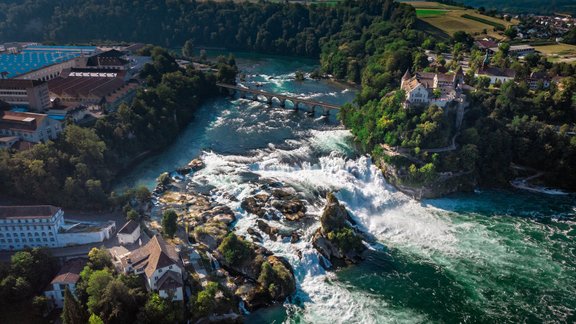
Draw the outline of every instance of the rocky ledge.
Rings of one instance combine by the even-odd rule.
[[[296,221],[302,219],[306,214],[306,207],[303,201],[298,198],[297,194],[288,188],[279,189],[275,188],[269,192],[265,191],[250,197],[245,198],[241,203],[241,207],[248,212],[269,219],[279,218],[279,214],[289,221]]]
[[[327,259],[335,266],[339,266],[357,263],[363,260],[363,255],[366,250],[366,246],[362,243],[362,236],[350,225],[354,223],[345,207],[336,198],[333,193],[328,193],[326,198],[327,202],[320,219],[321,226],[314,235],[312,241],[315,248]]]
[[[275,255],[263,247],[236,234],[232,229],[236,218],[233,210],[211,199],[209,195],[197,192],[184,187],[173,186],[170,179],[165,181],[166,188],[158,197],[158,202],[161,209],[173,209],[179,214],[179,224],[183,224],[186,230],[179,233],[188,233],[188,239],[194,246],[187,245],[182,248],[196,251],[202,259],[192,262],[186,269],[198,281],[195,285],[198,291],[204,290],[207,284],[207,280],[216,282],[221,297],[218,309],[218,314],[240,314],[239,304],[242,300],[246,308],[251,311],[279,302],[283,302],[296,291],[296,283],[292,267],[284,258]],[[269,235],[284,235],[280,231],[265,222],[259,225]],[[272,194],[266,198],[267,205],[278,199]]]

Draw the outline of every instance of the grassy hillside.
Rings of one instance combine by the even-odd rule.
[[[479,35],[486,31],[488,35],[498,39],[503,39],[502,30],[515,23],[515,21],[510,22],[500,19],[480,14],[473,10],[456,7],[443,4],[436,2],[414,1],[404,1],[416,8],[417,17],[424,23],[420,24],[443,32],[447,35],[451,35],[457,31],[464,31],[473,35]],[[495,32],[495,27],[501,30]]]

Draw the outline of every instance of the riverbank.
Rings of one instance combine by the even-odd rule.
[[[285,109],[267,109],[264,104],[239,99],[217,98],[197,109],[197,117],[166,151],[145,160],[121,180],[119,184],[149,184],[153,189],[157,177],[163,172],[177,169],[198,156],[205,162],[205,168],[189,175],[180,184],[207,197],[208,203],[228,206],[236,218],[230,227],[235,234],[287,260],[294,272],[296,291],[286,300],[246,315],[246,322],[345,322],[382,323],[463,322],[472,318],[485,322],[520,322],[530,318],[537,322],[555,315],[570,321],[570,313],[562,311],[575,303],[576,267],[573,255],[576,212],[573,197],[539,195],[520,191],[490,190],[453,194],[446,198],[415,200],[394,188],[370,158],[357,149],[353,135],[336,122]],[[359,264],[329,271],[322,266],[323,258],[312,244],[329,191],[334,192],[339,202],[346,207],[357,228],[373,237],[367,257]],[[327,80],[295,82],[292,73],[303,66],[300,62],[258,57],[254,59],[238,59],[238,64],[250,77],[249,82],[262,82],[264,90],[300,95],[338,104],[352,101],[355,93],[335,88]],[[262,217],[246,210],[241,202],[279,186],[296,194],[305,208],[304,217],[297,221],[288,221],[284,215],[269,211]],[[210,262],[203,266],[210,272]],[[298,239],[289,234],[297,232]]]

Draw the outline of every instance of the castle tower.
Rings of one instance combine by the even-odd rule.
[[[463,85],[464,83],[464,75],[463,70],[461,66],[458,66],[454,76],[453,84],[455,88],[459,86],[457,85]]]
[[[401,80],[401,89],[405,88],[404,87],[405,82],[409,81],[412,76],[411,75],[409,71],[409,69],[407,69],[403,76]]]

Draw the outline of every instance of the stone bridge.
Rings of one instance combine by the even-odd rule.
[[[340,106],[317,101],[309,100],[287,95],[283,95],[265,91],[241,87],[234,85],[221,83],[217,83],[217,86],[228,91],[230,95],[239,95],[240,98],[247,99],[260,102],[264,102],[271,106],[276,102],[278,103],[280,107],[285,108],[287,103],[290,102],[295,110],[306,110],[307,112],[314,113],[318,107],[322,110],[322,115],[328,116],[331,111],[339,111]]]

